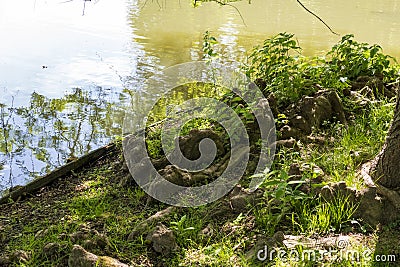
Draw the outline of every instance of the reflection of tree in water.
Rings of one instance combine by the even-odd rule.
[[[30,105],[26,107],[8,107],[1,104],[0,124],[2,129],[0,133],[0,191],[15,184],[25,183],[35,177],[42,175],[63,164],[70,158],[78,157],[98,147],[109,143],[112,137],[121,135],[123,113],[117,109],[115,100],[119,97],[111,95],[110,91],[97,86],[89,92],[77,88],[71,93],[57,99],[50,99],[34,92],[31,96]]]

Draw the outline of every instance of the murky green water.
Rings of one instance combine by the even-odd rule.
[[[306,55],[315,54],[328,49],[341,38],[332,34],[323,24],[302,9],[295,1],[265,0],[242,1],[234,4],[240,12],[231,7],[209,3],[195,9],[185,0],[136,1],[132,0],[101,0],[86,2],[81,1],[43,0],[20,1],[2,0],[0,6],[0,97],[1,108],[0,125],[0,190],[13,185],[22,184],[63,164],[70,157],[78,156],[107,143],[115,136],[120,134],[123,111],[130,93],[142,89],[147,78],[163,68],[187,61],[202,59],[202,35],[208,29],[220,42],[219,50],[225,62],[244,59],[249,49],[271,35],[284,31],[295,33]],[[309,1],[303,0],[304,4],[320,16],[339,34],[354,33],[358,41],[381,44],[385,52],[400,58],[400,3],[394,0],[376,1],[347,1],[341,0]]]

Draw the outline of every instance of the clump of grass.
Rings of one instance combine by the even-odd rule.
[[[311,202],[305,203],[297,213],[297,219],[294,214],[292,217],[292,221],[294,225],[300,232],[308,235],[319,234],[325,234],[335,232],[340,232],[353,218],[354,213],[356,210],[358,205],[350,201],[348,196],[341,196],[339,195],[331,201],[325,201],[324,199],[320,198],[313,203]]]

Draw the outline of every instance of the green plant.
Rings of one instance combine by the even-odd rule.
[[[198,230],[200,230],[202,226],[202,219],[197,217],[193,218],[184,214],[183,216],[179,218],[175,215],[175,221],[171,221],[170,223],[170,227],[175,233],[177,237],[177,243],[181,245],[186,246],[197,239],[197,234]]]
[[[281,33],[277,35],[265,40],[262,46],[255,47],[250,54],[248,60],[248,64],[245,68],[247,75],[259,85],[263,91],[265,95],[274,92],[277,98],[278,104],[281,107],[299,100],[302,96],[312,94],[321,88],[332,88],[340,92],[345,88],[349,87],[351,82],[360,76],[383,76],[383,82],[388,83],[397,83],[399,80],[399,66],[391,64],[391,61],[396,62],[393,57],[383,54],[381,46],[375,45],[369,45],[365,43],[359,43],[353,40],[354,35],[345,35],[325,56],[313,57],[305,57],[301,55],[301,49],[293,34],[285,33]]]
[[[210,35],[210,31],[206,31],[203,36],[203,50],[204,56],[203,54],[203,59],[211,60],[218,57],[218,53],[215,52],[214,47],[214,46],[218,44],[218,42],[216,38],[214,36]]]
[[[321,198],[318,199],[316,204],[312,202],[304,204],[297,213],[297,218],[293,213],[292,218],[292,222],[296,228],[297,227],[301,233],[306,233],[310,235],[315,233],[324,234],[331,232],[338,232],[342,229],[344,225],[350,222],[354,213],[357,209],[358,205],[350,201],[349,196],[338,195],[332,201],[327,201]]]
[[[360,76],[366,76],[383,75],[387,80],[391,80],[398,75],[396,68],[390,65],[391,61],[397,61],[392,57],[382,53],[382,49],[378,44],[370,45],[366,43],[360,43],[354,40],[354,34],[347,34],[335,45],[332,47],[331,51],[327,54],[330,58],[329,64],[332,71],[339,73],[343,77],[353,80]]]
[[[294,211],[293,208],[302,204],[312,197],[299,190],[299,187],[306,182],[302,180],[290,180],[288,174],[282,170],[277,170],[264,174],[257,174],[252,177],[265,177],[265,181],[260,187],[265,189],[264,197],[265,201],[264,205],[260,208],[256,210],[256,218],[259,223],[265,227],[263,228],[270,233],[274,233],[276,227]]]

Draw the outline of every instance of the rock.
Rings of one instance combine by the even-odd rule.
[[[174,165],[168,165],[163,169],[159,172],[162,177],[168,181],[177,185],[183,186],[187,186],[190,185],[191,177],[190,173],[185,172],[181,170]]]
[[[61,245],[58,243],[47,243],[43,248],[43,252],[48,258],[52,259],[56,258],[61,250]]]
[[[272,236],[273,237],[258,236],[256,237],[255,244],[250,250],[245,253],[245,257],[248,261],[249,260],[256,258],[258,253],[261,251],[263,251],[266,253],[274,248],[283,246],[283,241],[285,240],[285,236],[283,232],[279,231]]]
[[[260,89],[262,90],[266,88],[267,84],[267,83],[264,79],[260,78],[257,78],[254,82],[259,88]]]
[[[291,137],[288,139],[280,140],[276,141],[276,147],[279,148],[283,147],[288,148],[292,148],[296,150],[297,152],[299,149],[299,147],[296,140],[292,137]]]
[[[132,241],[133,240],[137,237],[145,232],[149,226],[149,225],[160,221],[164,219],[172,214],[177,211],[178,208],[172,206],[167,208],[156,213],[148,218],[137,225],[135,227],[128,237],[128,241]]]
[[[362,110],[366,109],[366,107],[372,102],[371,100],[360,93],[355,91],[350,91],[350,95],[349,97],[350,101],[354,103],[356,106],[361,107],[358,109]]]
[[[356,91],[366,90],[364,89],[367,88],[372,88],[370,89],[372,93],[372,94],[367,97],[374,97],[379,98],[382,94],[386,97],[391,98],[395,96],[395,92],[394,92],[385,86],[383,82],[383,76],[381,75],[376,75],[374,76],[361,76],[357,77],[357,79],[351,83],[351,90]]]
[[[107,247],[107,246],[111,246],[111,244],[107,236],[103,234],[98,234],[94,236],[94,241],[99,248],[103,249]]]
[[[347,187],[345,182],[341,181],[342,182],[333,183],[326,185],[322,188],[321,187],[320,195],[328,202],[333,200],[337,198],[338,197],[343,197],[348,198],[349,201],[353,203],[356,201],[357,197],[357,191],[355,188]]]
[[[310,135],[312,127],[318,127],[323,121],[328,120],[332,117],[332,107],[329,101],[325,96],[321,95],[322,96],[312,97],[306,96],[302,98],[301,102],[299,104],[301,108],[301,113],[307,121],[309,125],[309,131],[305,132],[305,133]]]
[[[293,126],[294,127],[303,131],[306,133],[311,133],[311,126],[306,120],[303,116],[298,115],[291,119],[291,123]]]
[[[106,256],[98,256],[85,250],[85,249],[78,245],[74,245],[68,260],[68,266],[71,267],[125,267],[129,267],[129,265],[122,263],[119,261],[113,258]]]
[[[288,173],[289,176],[298,175],[302,175],[301,168],[300,170],[300,165],[298,163],[294,163],[290,165]]]
[[[205,228],[200,231],[199,236],[205,238],[213,236],[214,232],[214,230],[211,224],[209,223]]]
[[[355,217],[360,218],[365,222],[374,227],[375,226],[383,222],[382,220],[390,214],[383,214],[384,209],[385,205],[381,198],[377,196],[377,191],[375,187],[369,187],[358,192],[357,196],[359,205],[355,213]]]
[[[247,210],[248,210],[248,205],[252,207],[256,205],[262,201],[263,192],[260,188],[254,192],[249,192],[248,190],[244,189],[239,185],[237,185],[230,195],[230,204],[234,211],[239,212],[243,212]]]
[[[311,173],[315,176],[324,176],[325,174],[323,170],[318,166],[314,164],[302,164],[301,167],[301,171],[302,173],[305,172]],[[340,182],[339,183],[340,185]]]
[[[290,125],[284,125],[280,130],[280,138],[281,140],[294,138],[295,139],[301,139],[301,138],[303,135],[303,133],[299,130],[293,127],[288,126]]]
[[[88,239],[86,240],[84,240],[83,243],[83,247],[88,250],[92,250],[97,248],[97,243],[95,241]]]
[[[35,238],[41,238],[47,235],[47,234],[49,230],[50,229],[46,229],[44,230],[40,230],[35,234]]]
[[[22,250],[17,250],[13,252],[12,252],[9,258],[11,262],[15,262],[20,263],[20,262],[25,263],[29,261],[31,256],[30,253],[27,252]]]
[[[94,254],[87,252],[85,249],[78,245],[74,245],[68,260],[68,266],[71,267],[90,267],[95,266],[98,262],[98,258],[99,257]]]
[[[0,256],[0,266],[9,266],[11,264],[11,260],[10,260],[9,256],[5,255],[1,255],[3,256]]]
[[[89,231],[78,231],[76,232],[75,232],[69,235],[71,240],[71,242],[76,243],[80,241],[82,241],[88,239],[90,235]]]
[[[281,133],[282,139],[287,139],[291,137],[298,139],[302,139],[312,133],[313,128],[319,128],[323,122],[334,118],[344,124],[346,124],[346,119],[342,103],[337,93],[333,90],[320,90],[313,95],[315,96],[303,96],[299,102],[288,107],[288,112],[285,113],[289,120],[289,125],[282,127],[280,131]]]
[[[328,91],[327,95],[326,96],[331,105],[333,113],[333,114],[336,118],[339,121],[343,124],[346,124],[347,122],[344,110],[343,105],[340,98],[336,92],[334,91]]]
[[[173,231],[161,223],[156,226],[154,230],[147,235],[146,240],[150,241],[152,244],[153,249],[157,252],[160,253],[165,256],[169,256],[172,253],[178,250],[179,248],[176,242],[176,240]]]
[[[269,104],[269,106],[274,117],[277,117],[279,112],[278,109],[276,97],[274,93],[272,92],[268,95],[267,99]]]

